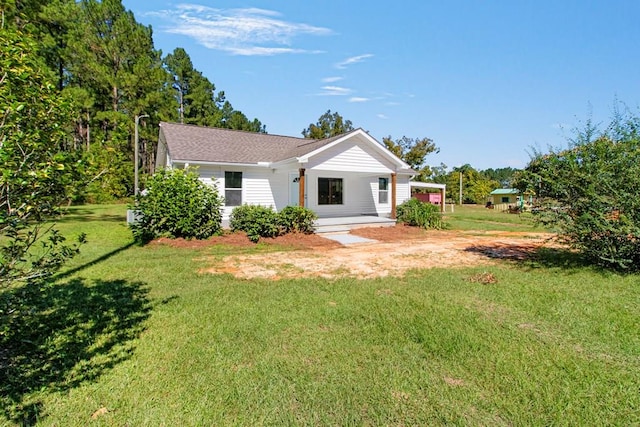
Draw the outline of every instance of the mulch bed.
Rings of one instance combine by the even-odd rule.
[[[238,247],[251,247],[255,246],[243,232],[231,232],[227,230],[220,236],[214,236],[206,240],[161,238],[154,240],[151,244],[164,245],[180,248],[201,248],[219,245]],[[416,227],[411,227],[401,224],[390,227],[364,227],[351,230],[351,234],[382,242],[394,242],[412,239],[421,239],[427,237],[427,231]],[[291,233],[273,238],[261,238],[260,243],[266,245],[284,247],[291,249],[305,249],[310,248],[325,249],[340,247],[340,243],[314,234]]]

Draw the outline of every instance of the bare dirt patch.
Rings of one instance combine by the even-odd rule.
[[[353,230],[352,234],[371,239],[376,242],[346,245],[315,235],[294,234],[262,240],[263,244],[276,246],[287,250],[254,254],[239,254],[222,257],[202,257],[203,267],[200,272],[210,274],[231,274],[239,278],[261,278],[275,280],[286,278],[321,277],[332,279],[341,277],[368,278],[404,275],[409,269],[444,267],[457,267],[495,264],[500,260],[523,260],[530,256],[543,245],[554,245],[551,234],[541,233],[491,232],[431,231],[400,225],[393,227],[373,227]],[[244,235],[235,233],[200,242],[164,240],[157,243],[188,247],[197,247],[220,244],[243,246],[253,245]]]

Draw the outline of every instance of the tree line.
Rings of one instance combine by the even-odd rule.
[[[34,44],[30,54],[42,63],[45,76],[55,88],[57,96],[69,101],[69,113],[59,124],[68,132],[60,149],[73,155],[87,180],[85,186],[76,188],[73,193],[74,201],[104,201],[126,197],[133,193],[133,129],[136,116],[149,115],[138,122],[142,173],[153,171],[157,141],[157,127],[161,120],[265,133],[265,126],[257,119],[250,120],[242,111],[235,109],[222,91],[194,67],[187,52],[181,47],[166,55],[154,47],[152,29],[137,22],[132,12],[125,9],[120,0],[28,0],[11,0],[0,4],[3,32],[13,34],[15,39]]]

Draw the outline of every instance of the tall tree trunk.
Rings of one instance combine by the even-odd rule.
[[[112,103],[113,111],[116,112],[118,111],[118,88],[115,84],[112,88]]]
[[[183,124],[184,122],[184,94],[182,90],[179,90],[179,94],[180,110],[180,123]]]
[[[90,114],[87,110],[86,116],[87,120],[87,130],[86,147],[86,151],[88,152],[90,148]]]

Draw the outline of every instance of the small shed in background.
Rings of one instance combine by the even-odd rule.
[[[519,213],[532,207],[533,203],[533,193],[521,193],[518,189],[508,188],[500,188],[502,189],[497,189],[491,192],[488,199],[486,207],[489,208],[515,213]]]
[[[489,200],[493,205],[506,204],[515,204],[520,201],[519,197],[521,194],[519,190],[511,188],[500,188],[492,191],[489,196]]]

